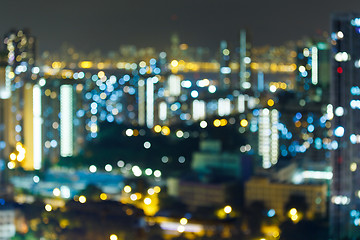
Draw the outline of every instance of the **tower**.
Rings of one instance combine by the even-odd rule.
[[[359,82],[360,74],[360,14],[348,13],[333,15],[331,21],[332,32],[331,37],[332,50],[331,57],[331,83],[330,88],[331,104],[328,108],[328,120],[332,119],[333,139],[333,149],[331,152],[331,161],[333,169],[333,179],[331,187],[330,212],[330,236],[334,239],[352,238],[360,235],[360,203],[359,194],[360,186],[357,184],[360,179],[359,169],[360,157],[360,90],[360,86]]]

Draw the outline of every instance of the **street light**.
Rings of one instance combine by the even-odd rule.
[[[224,211],[226,214],[230,214],[232,211],[232,207],[228,205],[224,207]]]

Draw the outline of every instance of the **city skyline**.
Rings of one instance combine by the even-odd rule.
[[[334,1],[319,1],[315,2],[303,1],[301,7],[296,7],[293,3],[282,0],[275,2],[263,2],[260,7],[255,3],[250,2],[242,3],[233,0],[221,1],[183,1],[180,5],[162,0],[155,3],[143,1],[131,2],[109,2],[101,5],[94,1],[80,1],[74,2],[64,1],[56,7],[42,0],[35,4],[25,1],[15,2],[7,1],[3,3],[3,13],[0,17],[1,22],[0,31],[5,33],[12,28],[29,28],[38,40],[38,48],[40,52],[47,50],[59,49],[63,42],[68,42],[81,50],[86,51],[97,48],[105,51],[116,50],[121,45],[133,44],[142,47],[154,46],[161,52],[165,46],[170,46],[170,38],[173,33],[179,34],[181,43],[186,43],[193,47],[203,46],[216,50],[219,46],[220,41],[225,39],[234,44],[238,41],[239,30],[245,28],[251,31],[253,45],[280,45],[287,41],[300,39],[305,36],[321,35],[325,31],[330,31],[329,21],[331,13],[342,11],[354,11],[356,4],[354,0],[339,4]],[[16,12],[16,21],[11,21],[13,12]]]

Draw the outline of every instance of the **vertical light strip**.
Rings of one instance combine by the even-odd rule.
[[[138,121],[140,126],[144,126],[145,124],[145,81],[143,80],[139,80],[138,83]]]
[[[240,113],[244,113],[245,111],[245,96],[243,95],[239,95],[238,98],[238,112]]]
[[[154,124],[154,87],[153,80],[152,78],[148,78],[146,82],[146,116],[147,126],[148,128],[152,128]]]
[[[271,133],[270,124],[270,112],[269,110],[265,108],[260,110],[259,119],[259,154],[263,159],[262,164],[263,168],[267,169],[271,167],[270,154],[270,143],[271,145],[270,137]]]
[[[240,69],[239,73],[240,77],[240,87],[243,88],[247,84],[243,84],[246,82],[246,64],[244,60],[246,56],[246,32],[245,30],[241,30],[240,33]]]
[[[60,148],[60,153],[62,157],[69,157],[73,155],[73,116],[72,112],[73,108],[73,89],[71,85],[62,85],[60,88],[60,139],[61,137],[60,142],[61,143]]]
[[[279,144],[278,125],[278,121],[279,117],[278,112],[276,109],[272,109],[274,110],[271,110],[271,161],[272,165],[274,165],[276,164],[278,160]]]
[[[204,101],[196,100],[194,100],[193,103],[193,112],[192,114],[193,118],[195,121],[205,119],[206,113],[206,105]]]
[[[35,85],[33,88],[33,149],[33,161],[34,166],[33,166],[35,170],[39,170],[41,168],[42,160],[42,131],[41,106],[41,90],[39,85]]]
[[[169,91],[171,96],[179,96],[181,93],[181,80],[179,76],[175,75],[170,75],[169,78]]]
[[[312,82],[314,85],[318,84],[318,51],[317,47],[312,47]]]
[[[160,102],[159,107],[159,118],[161,121],[165,121],[167,118],[167,103],[163,101],[164,102]]]

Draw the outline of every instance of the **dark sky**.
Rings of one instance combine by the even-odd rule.
[[[217,48],[221,39],[226,39],[235,42],[240,28],[246,28],[251,31],[254,45],[279,45],[286,41],[299,39],[305,36],[311,36],[320,31],[328,31],[330,14],[335,11],[360,11],[360,0],[302,0],[298,1],[284,0],[145,0],[62,0],[57,1],[45,0],[1,0],[0,33],[4,34],[11,28],[29,28],[34,36],[37,37],[40,51],[57,49],[65,41],[74,45],[78,48],[86,51],[97,48],[107,51],[116,49],[123,44],[133,44],[140,47],[153,46],[162,51],[165,46],[170,45],[170,37],[172,33],[177,32],[182,42],[186,43],[190,46],[205,46],[213,48]]]

